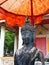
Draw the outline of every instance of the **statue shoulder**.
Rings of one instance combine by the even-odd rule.
[[[34,52],[35,51],[37,53],[41,53],[43,52],[39,49],[35,47],[33,47],[30,52]]]
[[[33,47],[30,52],[33,52],[31,53],[35,54],[35,56],[39,54],[42,54],[42,51],[41,50],[36,48],[37,47]]]
[[[38,48],[34,47],[30,50],[32,51],[37,50],[37,49]]]
[[[25,47],[20,48],[22,49],[17,49],[16,54],[19,55],[23,52],[23,48]]]

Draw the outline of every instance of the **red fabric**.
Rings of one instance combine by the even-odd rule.
[[[46,53],[46,38],[36,38],[35,43],[36,43],[36,47],[42,51],[45,57]]]
[[[11,12],[15,14],[24,15],[26,15],[31,16],[33,12],[34,17],[35,16],[40,15],[42,14],[45,14],[46,12],[49,8],[49,0],[36,0],[38,1],[34,0],[8,0],[4,2],[1,6],[3,9],[9,12]],[[5,0],[0,0],[3,1]],[[32,9],[33,9],[33,10],[32,11]]]
[[[26,16],[23,16],[19,15],[21,16],[15,15],[14,15],[11,13],[7,12],[0,8],[0,20],[3,19],[7,21],[5,23],[11,26],[16,26],[14,25],[18,24],[18,26],[22,26],[25,22]],[[37,17],[33,18],[35,19],[35,23],[38,24],[41,22],[42,16],[39,16],[39,18]],[[30,18],[31,20],[31,17]],[[40,22],[39,23],[39,21],[40,21]],[[32,24],[33,24],[33,23],[32,22]]]
[[[11,26],[16,26],[14,25],[18,24],[18,26],[22,26],[25,22],[25,21],[27,14],[30,18],[32,24],[36,23],[34,24],[40,24],[42,19],[43,13],[44,15],[49,8],[49,0],[41,0],[41,1],[39,0],[35,1],[37,0],[22,0],[24,1],[20,0],[0,0],[0,19],[5,19],[7,21],[5,23]],[[2,3],[2,4],[1,5],[1,3]]]

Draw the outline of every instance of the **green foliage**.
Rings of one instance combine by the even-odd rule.
[[[14,33],[11,32],[7,30],[5,32],[5,40],[4,49],[8,49],[9,52],[14,50]]]

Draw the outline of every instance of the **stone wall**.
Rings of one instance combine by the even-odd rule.
[[[1,57],[2,64],[0,65],[14,65],[14,57],[3,57],[2,59]],[[41,62],[37,61],[36,63],[35,61],[35,65],[42,65]],[[45,65],[49,65],[49,62],[45,62]]]
[[[12,57],[3,57],[5,58],[1,58],[2,64],[3,65],[14,65],[14,60],[13,62],[14,58]]]

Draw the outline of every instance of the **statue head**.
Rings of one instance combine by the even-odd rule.
[[[30,44],[34,44],[34,28],[31,24],[29,18],[27,16],[25,24],[22,26],[21,31],[22,36],[23,44],[27,45]]]

